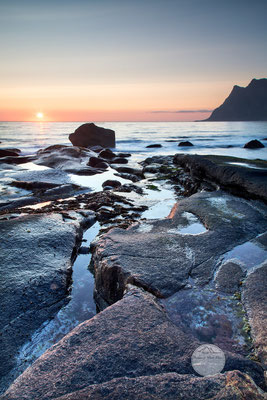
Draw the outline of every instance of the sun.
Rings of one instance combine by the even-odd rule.
[[[44,115],[42,112],[38,112],[37,111],[36,116],[38,119],[43,119]]]

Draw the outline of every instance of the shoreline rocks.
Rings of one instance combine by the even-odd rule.
[[[95,297],[100,313],[78,326],[45,353],[14,382],[3,396],[3,400],[20,399],[38,400],[59,399],[71,400],[90,397],[140,399],[154,395],[158,398],[177,398],[177,393],[182,392],[185,399],[197,398],[232,399],[238,389],[240,395],[253,399],[263,399],[261,391],[256,385],[264,389],[263,365],[267,362],[264,348],[266,316],[261,310],[264,306],[266,266],[261,262],[267,253],[266,232],[267,215],[266,206],[260,201],[241,199],[223,191],[216,191],[218,184],[232,190],[231,179],[237,179],[249,199],[255,195],[246,188],[247,177],[252,178],[247,167],[237,167],[236,178],[227,170],[225,183],[216,176],[223,176],[228,165],[222,158],[207,157],[183,159],[184,155],[166,157],[154,157],[142,163],[143,170],[124,166],[115,167],[119,173],[143,179],[146,173],[156,175],[151,179],[167,179],[178,186],[188,186],[188,192],[206,190],[178,202],[166,219],[137,221],[145,207],[135,207],[132,202],[110,191],[80,194],[74,198],[53,202],[39,210],[15,210],[19,213],[30,212],[32,218],[59,219],[69,230],[72,223],[81,231],[81,221],[89,215],[86,210],[92,210],[102,228],[100,237],[90,244],[93,257],[90,268],[95,274]],[[191,365],[191,353],[203,342],[217,344],[225,352],[226,364],[222,373],[209,377],[197,377]],[[47,238],[37,241],[39,246],[33,246],[28,255],[23,252],[16,257],[21,266],[25,264],[18,257],[31,257],[31,251],[46,244],[48,248],[35,255],[42,259],[51,250],[51,258],[55,252],[56,274],[63,269],[58,265],[65,260],[61,243],[70,250],[71,240],[59,236],[60,244],[54,249],[59,240],[48,241],[54,236],[53,225],[46,228]],[[44,181],[25,180],[20,185],[31,190],[58,191],[57,182],[46,185]],[[43,280],[26,284],[26,297],[16,305],[25,304],[26,311],[29,297]],[[103,149],[111,159],[91,153],[91,163],[99,161],[108,163],[116,157],[125,158]],[[24,234],[17,232],[21,240],[32,234],[38,236],[39,229],[21,225]],[[79,152],[83,152],[88,161],[88,149],[71,149],[71,159],[80,162]],[[126,184],[118,187],[118,191],[135,191],[142,194],[142,187]],[[2,216],[0,223],[17,224],[18,215]],[[253,174],[254,184],[260,188],[264,175],[255,170]],[[66,148],[48,148],[42,157],[57,151],[68,153],[70,146]],[[53,285],[45,291],[41,291],[41,301],[55,289]],[[34,301],[33,305],[40,313],[37,324],[44,314],[52,309],[39,310]],[[55,295],[59,296],[65,285],[64,280]],[[71,257],[75,256],[78,247],[75,243]],[[247,250],[254,256],[246,260]],[[90,251],[87,247],[81,249],[81,253]],[[49,266],[42,264],[42,273]],[[54,304],[56,310],[61,300]],[[210,172],[216,170],[215,176]]]
[[[267,168],[250,168],[247,164],[243,162],[243,165],[234,165],[235,158],[220,156],[204,156],[194,155],[176,154],[174,157],[174,164],[178,165],[190,173],[191,176],[201,181],[205,181],[219,184],[222,189],[228,190],[232,193],[246,198],[259,199],[267,203],[267,187],[266,183],[267,177]]]

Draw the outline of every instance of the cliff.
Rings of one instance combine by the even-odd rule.
[[[253,79],[247,87],[234,86],[230,95],[226,99],[223,104],[214,110],[209,118],[204,121],[267,121],[267,79],[263,79]]]

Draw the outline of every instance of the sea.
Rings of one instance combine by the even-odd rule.
[[[180,153],[201,154],[215,154],[232,156],[249,159],[267,159],[267,122],[103,122],[95,124],[114,130],[116,135],[116,152],[131,152],[134,161],[140,161],[147,157],[160,154],[165,155]],[[0,122],[0,148],[20,148],[22,155],[34,154],[37,150],[56,144],[71,145],[68,135],[76,130],[83,122]],[[265,144],[265,148],[256,150],[244,149],[244,144],[256,138]],[[194,145],[191,147],[178,147],[178,143],[182,141],[189,141]],[[161,144],[162,148],[145,148],[151,144]]]

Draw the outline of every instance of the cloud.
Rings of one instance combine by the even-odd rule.
[[[151,111],[148,113],[162,114],[160,113],[169,114],[176,114],[193,113],[208,113],[213,111],[214,110],[202,109],[198,109],[196,110],[161,110]]]

